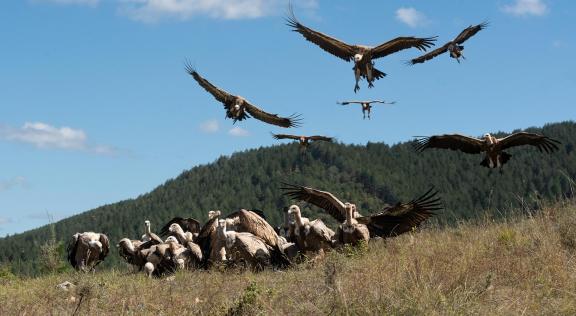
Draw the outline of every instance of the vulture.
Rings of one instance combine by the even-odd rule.
[[[541,152],[551,153],[559,149],[558,147],[559,141],[539,134],[523,132],[519,132],[503,138],[497,138],[488,133],[480,139],[456,134],[443,135],[427,137],[420,137],[416,139],[415,144],[416,150],[420,152],[429,148],[437,148],[444,149],[459,150],[465,153],[474,154],[485,152],[485,159],[479,164],[485,167],[492,168],[499,168],[502,173],[501,167],[513,156],[503,150],[516,146],[529,145],[535,146]]]
[[[354,60],[354,71],[356,83],[354,90],[356,93],[359,89],[358,83],[361,78],[365,78],[368,82],[368,87],[373,87],[373,82],[378,79],[383,78],[386,74],[375,68],[373,60],[379,58],[384,57],[405,49],[414,48],[423,51],[434,45],[435,37],[424,38],[408,37],[399,37],[374,47],[362,45],[351,45],[302,25],[296,18],[291,7],[290,7],[290,15],[286,20],[288,25],[294,31],[299,33],[307,40],[317,45],[325,51],[348,62]]]
[[[175,217],[172,219],[161,228],[160,233],[161,236],[166,236],[174,233],[169,229],[172,227],[172,224],[177,224],[184,233],[191,233],[188,235],[197,236],[200,231],[201,227],[200,222],[193,218]]]
[[[300,136],[285,134],[272,134],[274,139],[287,139],[298,140],[300,145],[301,151],[301,152],[305,152],[310,144],[311,141],[318,141],[333,142],[334,139],[330,137],[316,135],[312,136]]]
[[[440,198],[436,197],[437,193],[431,189],[421,196],[407,203],[398,203],[393,206],[387,206],[382,210],[374,215],[362,216],[357,210],[355,204],[347,204],[342,202],[331,193],[303,186],[298,186],[285,183],[286,187],[281,188],[286,191],[284,194],[294,199],[307,202],[321,208],[338,221],[345,224],[349,222],[351,227],[356,223],[366,225],[370,234],[370,238],[379,237],[385,238],[399,235],[410,231],[435,214],[434,211],[441,210]],[[352,215],[353,220],[347,221],[347,212],[352,211]]]
[[[336,241],[340,244],[348,244],[357,245],[362,242],[368,242],[370,238],[370,233],[368,227],[364,224],[359,223],[354,217],[356,213],[356,205],[349,203],[345,203],[346,214],[346,218],[344,222],[339,226],[336,235]]]
[[[92,232],[86,232],[82,233],[77,233],[73,235],[67,247],[68,259],[74,269],[78,271],[94,271],[96,266],[105,259],[109,252],[109,239],[105,234]]]
[[[252,104],[242,97],[233,95],[215,86],[207,80],[200,76],[191,66],[187,65],[186,70],[198,83],[202,87],[208,92],[213,95],[215,99],[223,104],[226,111],[226,118],[233,119],[234,123],[250,118],[250,115],[255,118],[266,123],[286,128],[295,127],[299,127],[301,122],[300,115],[294,115],[284,118],[277,115],[268,113]]]
[[[366,119],[366,113],[368,118],[369,119],[371,118],[370,113],[371,115],[372,104],[376,103],[383,104],[389,104],[391,105],[396,103],[395,101],[389,102],[388,102],[381,100],[369,100],[367,101],[349,101],[337,102],[337,104],[343,105],[356,104],[360,104],[361,106],[362,111],[363,115],[363,119]]]
[[[291,205],[288,211],[290,215],[293,214],[295,221],[295,231],[296,243],[303,252],[311,252],[320,254],[333,248],[334,242],[334,237],[335,233],[323,223],[322,219],[318,219],[311,221],[307,218],[301,216],[301,209],[296,205]]]
[[[465,59],[464,55],[462,53],[464,46],[460,45],[473,36],[478,32],[488,26],[488,22],[484,22],[480,24],[473,26],[472,25],[463,30],[457,37],[443,46],[436,49],[426,54],[413,59],[408,63],[413,65],[419,63],[423,63],[428,60],[432,59],[448,51],[450,53],[450,57],[456,59],[457,62],[460,63],[460,58]]]
[[[159,236],[151,232],[151,224],[149,220],[145,220],[145,229],[146,229],[145,233],[149,240],[153,244],[160,244],[164,242]]]
[[[146,258],[149,253],[149,248],[144,248],[145,244],[151,247],[152,246],[150,243],[146,244],[147,243],[137,240],[131,240],[127,238],[123,238],[118,242],[117,246],[119,254],[126,262],[137,267],[140,271],[146,263]]]
[[[256,270],[260,270],[272,264],[272,248],[264,240],[253,234],[246,232],[242,232],[230,231],[227,229],[228,223],[225,219],[220,219],[218,222],[217,233],[219,239],[224,241],[227,255],[231,261],[237,264],[242,263],[246,264],[247,266]]]

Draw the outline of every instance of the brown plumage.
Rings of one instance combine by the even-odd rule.
[[[311,221],[308,218],[302,217],[300,208],[296,205],[291,205],[288,212],[294,216],[295,222],[295,234],[298,247],[304,252],[312,252],[317,254],[322,253],[331,249],[334,247],[334,239],[335,233],[324,224],[322,220],[318,219]]]
[[[172,219],[161,228],[160,233],[161,236],[165,236],[169,235],[170,231],[170,226],[175,223],[179,225],[184,232],[189,232],[196,235],[200,232],[201,226],[200,222],[193,218],[189,218],[175,217]]]
[[[559,149],[558,147],[559,141],[545,136],[533,133],[519,132],[503,138],[497,138],[489,134],[485,134],[481,139],[455,134],[443,135],[417,138],[415,142],[416,150],[421,152],[426,149],[431,148],[458,150],[465,153],[478,154],[482,152],[486,153],[485,159],[481,163],[481,165],[490,168],[496,168],[501,167],[511,158],[510,154],[504,151],[509,148],[517,146],[528,145],[534,146],[541,152],[551,153]]]
[[[347,101],[337,102],[337,104],[343,105],[356,104],[360,104],[361,106],[362,111],[363,115],[363,119],[366,119],[366,113],[369,120],[371,118],[371,114],[372,104],[387,104],[392,105],[397,103],[395,101],[389,102],[387,102],[383,100],[367,100],[365,101]]]
[[[261,121],[274,125],[287,128],[299,126],[301,121],[299,115],[293,115],[287,118],[281,117],[275,114],[271,114],[266,112],[252,104],[245,99],[239,96],[233,95],[215,86],[201,76],[189,65],[187,65],[186,70],[198,83],[202,87],[208,92],[214,96],[214,98],[223,104],[226,111],[226,117],[234,120],[234,123],[249,118],[251,116]]]
[[[243,232],[229,231],[227,228],[228,225],[226,220],[220,220],[217,229],[219,239],[224,241],[226,249],[226,253],[229,260],[236,264],[244,264],[256,270],[260,270],[272,264],[272,247],[269,245],[262,239],[248,232]]]
[[[354,204],[350,204],[353,208],[352,218],[359,223],[367,226],[372,238],[377,236],[382,237],[394,236],[411,230],[412,228],[417,227],[424,221],[433,215],[435,210],[441,210],[440,198],[436,198],[437,192],[430,190],[422,196],[408,203],[398,203],[392,207],[387,207],[375,215],[363,216],[359,214]],[[342,202],[329,192],[317,190],[309,187],[298,186],[285,183],[282,189],[286,191],[284,194],[296,200],[305,201],[321,208],[333,217],[340,222],[346,221],[347,204]]]
[[[350,45],[346,43],[322,33],[309,28],[301,24],[296,18],[290,6],[290,14],[287,19],[287,25],[291,27],[294,31],[300,33],[307,40],[317,45],[325,51],[346,61],[355,61],[354,69],[356,82],[354,90],[356,93],[359,89],[358,82],[362,76],[368,81],[369,87],[373,87],[373,82],[387,75],[375,68],[373,60],[379,58],[384,57],[402,50],[410,48],[416,48],[423,51],[434,45],[435,37],[428,38],[400,37],[374,47],[362,45]]]
[[[446,52],[450,52],[450,57],[456,59],[459,64],[460,62],[460,58],[466,59],[465,58],[462,53],[464,46],[460,45],[478,32],[488,26],[487,21],[475,26],[470,26],[464,30],[454,39],[441,47],[434,50],[426,54],[416,58],[412,59],[409,63],[413,65],[419,63],[423,63],[428,60],[432,59]]]
[[[306,151],[311,142],[322,141],[329,142],[333,142],[335,138],[317,135],[311,136],[301,136],[285,134],[272,134],[274,138],[279,140],[282,139],[290,139],[299,141],[299,144],[302,151]]]
[[[93,271],[97,265],[103,261],[107,256],[109,252],[109,238],[103,233],[85,232],[83,233],[77,233],[73,235],[67,247],[68,259],[73,268],[79,271]]]
[[[340,244],[349,244],[356,245],[362,242],[368,242],[370,238],[370,233],[368,227],[364,224],[359,223],[354,217],[356,210],[356,205],[349,203],[345,203],[346,207],[346,219],[338,228],[336,235],[336,241]]]

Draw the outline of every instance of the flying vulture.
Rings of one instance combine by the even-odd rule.
[[[333,142],[334,139],[331,137],[322,136],[318,135],[310,136],[300,136],[284,134],[272,134],[274,139],[289,139],[298,140],[300,145],[301,151],[305,152],[310,144],[311,141],[318,141]]]
[[[74,269],[85,272],[88,270],[93,271],[97,265],[105,259],[109,252],[109,239],[105,234],[92,232],[85,232],[83,233],[77,233],[73,235],[67,247],[68,259]]]
[[[479,164],[489,168],[496,168],[501,167],[511,158],[510,154],[504,151],[509,148],[517,146],[530,145],[537,147],[540,152],[550,153],[558,150],[559,141],[545,136],[533,133],[519,132],[503,138],[497,138],[487,133],[481,139],[455,134],[416,138],[415,148],[420,152],[429,148],[437,148],[444,149],[459,150],[465,153],[473,154],[486,153],[484,160]]]
[[[223,104],[226,111],[226,117],[231,119],[235,122],[250,118],[250,115],[261,121],[274,125],[287,128],[300,126],[300,120],[299,115],[293,115],[286,118],[280,117],[275,114],[270,114],[252,104],[242,97],[233,95],[215,86],[198,74],[190,65],[186,65],[186,71],[207,91],[214,96],[214,98]]]
[[[358,83],[362,76],[368,81],[368,87],[373,87],[373,82],[378,79],[383,78],[386,74],[375,68],[373,60],[379,58],[384,57],[402,50],[410,48],[416,48],[423,51],[434,45],[435,37],[424,38],[408,37],[399,37],[382,44],[374,47],[362,45],[350,45],[327,35],[309,28],[301,24],[296,18],[290,7],[290,15],[287,19],[287,25],[297,32],[303,35],[305,39],[317,45],[324,50],[348,62],[354,61],[354,69],[356,84],[354,90],[356,93],[359,89]]]
[[[456,59],[459,64],[460,62],[460,58],[465,59],[462,53],[464,46],[460,45],[473,36],[478,32],[488,26],[488,22],[484,22],[480,24],[475,26],[470,26],[464,30],[454,39],[443,46],[412,60],[408,63],[413,65],[419,63],[423,63],[428,60],[432,59],[448,51],[450,52],[450,57]]]
[[[343,105],[356,104],[360,104],[362,108],[363,118],[364,119],[366,119],[366,112],[368,119],[372,118],[370,116],[373,102],[374,103],[385,104],[389,104],[391,105],[396,103],[395,101],[389,102],[388,102],[381,100],[371,100],[367,101],[349,101],[337,102],[337,104]]]
[[[329,192],[315,189],[308,187],[288,184],[284,184],[285,195],[297,200],[305,201],[321,208],[342,224],[347,221],[347,206],[353,210],[353,219],[359,224],[367,225],[371,238],[378,237],[390,237],[399,235],[410,231],[435,214],[434,211],[441,210],[440,198],[436,197],[437,193],[431,189],[421,196],[407,203],[398,203],[393,206],[388,206],[376,214],[368,216],[363,216],[359,214],[354,204],[347,204],[342,202]]]

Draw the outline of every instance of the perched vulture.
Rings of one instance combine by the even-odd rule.
[[[389,237],[398,235],[410,231],[435,214],[434,211],[442,209],[440,202],[440,198],[435,197],[438,194],[431,189],[422,196],[407,203],[398,203],[393,206],[388,206],[376,214],[368,216],[363,216],[359,214],[354,204],[347,204],[342,202],[329,192],[318,190],[308,187],[285,184],[287,186],[281,189],[285,190],[284,194],[294,199],[307,202],[321,208],[338,221],[342,223],[347,221],[347,208],[352,210],[352,218],[359,224],[367,225],[371,238],[377,237]]]
[[[535,146],[541,152],[551,153],[559,149],[558,147],[559,141],[545,136],[533,133],[519,132],[503,138],[497,138],[487,133],[480,139],[456,134],[425,137],[417,138],[415,144],[416,150],[421,151],[430,148],[435,148],[457,150],[471,154],[478,154],[482,152],[486,153],[484,160],[479,164],[489,168],[495,168],[502,167],[512,156],[503,150],[516,146],[529,145]]]
[[[360,45],[350,45],[327,35],[309,28],[301,24],[296,18],[290,7],[290,15],[287,19],[287,25],[297,32],[303,35],[305,39],[317,45],[325,51],[348,62],[354,61],[354,69],[356,84],[354,90],[356,93],[359,89],[358,83],[361,77],[365,78],[368,82],[368,87],[373,87],[373,82],[378,79],[383,78],[386,74],[375,68],[373,60],[379,58],[384,57],[402,50],[410,48],[416,48],[423,51],[434,45],[435,37],[426,38],[406,37],[399,37],[375,47]]]
[[[275,114],[270,114],[252,104],[242,97],[233,95],[215,86],[198,74],[191,66],[187,65],[186,68],[187,72],[207,91],[214,96],[214,98],[223,104],[226,111],[226,117],[231,119],[235,122],[250,118],[249,114],[255,118],[266,123],[286,128],[297,127],[300,125],[300,121],[299,115],[293,115],[286,118],[280,117]]]
[[[334,237],[335,233],[323,223],[322,219],[318,219],[311,221],[307,217],[302,217],[300,208],[296,205],[291,205],[288,211],[289,214],[293,214],[295,221],[295,232],[297,246],[304,252],[311,252],[320,254],[333,248],[334,244]]]
[[[396,103],[395,101],[389,102],[388,102],[381,100],[371,100],[367,101],[349,101],[337,102],[337,104],[343,105],[356,104],[360,104],[362,109],[363,117],[364,120],[366,117],[366,112],[369,120],[371,118],[370,113],[371,115],[372,104],[376,103],[381,104],[389,104],[391,105]]]
[[[305,152],[310,144],[311,141],[318,141],[333,142],[334,139],[330,137],[316,135],[312,136],[300,136],[284,134],[272,134],[274,138],[279,140],[282,139],[287,139],[298,140],[300,145],[301,151]]]
[[[97,265],[105,259],[109,252],[109,238],[103,233],[85,232],[83,233],[77,233],[72,236],[67,248],[68,256],[68,260],[77,271],[93,271]]]
[[[148,238],[149,238],[149,242],[152,242],[152,244],[160,244],[164,242],[159,236],[154,233],[151,232],[151,224],[149,220],[145,220],[145,229],[146,229],[145,233]]]
[[[161,228],[160,233],[161,236],[166,236],[171,234],[170,228],[172,224],[178,224],[184,233],[191,233],[192,235],[196,235],[200,232],[201,226],[200,222],[193,218],[175,217],[172,219]]]
[[[443,46],[417,58],[411,60],[409,63],[413,65],[419,63],[423,63],[428,60],[432,59],[448,51],[450,52],[450,57],[456,59],[459,64],[460,62],[460,58],[465,59],[462,53],[464,46],[460,45],[473,36],[478,32],[488,26],[489,23],[485,22],[475,26],[470,26],[464,30],[454,39]]]
[[[336,234],[336,241],[340,244],[349,244],[356,245],[362,242],[368,242],[370,238],[370,233],[368,227],[364,224],[359,223],[355,218],[354,215],[356,212],[356,205],[349,203],[345,203],[346,213],[346,218],[344,222],[338,227]]]
[[[253,234],[246,232],[229,231],[227,228],[228,224],[226,220],[222,219],[218,223],[217,232],[218,238],[224,242],[227,256],[232,263],[239,264],[244,263],[249,267],[256,270],[261,270],[273,263],[272,253],[273,249],[264,240]]]

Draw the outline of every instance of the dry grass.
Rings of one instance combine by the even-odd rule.
[[[542,315],[576,315],[576,205],[570,201],[559,206],[544,208],[537,216],[495,223],[487,221],[481,224],[465,224],[449,229],[429,229],[385,242],[376,242],[369,245],[367,250],[349,250],[343,253],[332,253],[321,263],[299,266],[284,272],[266,271],[258,274],[236,271],[223,273],[217,271],[181,272],[168,279],[147,279],[143,276],[114,271],[83,275],[75,274],[62,274],[27,280],[7,280],[0,290],[0,315],[99,314],[170,315],[174,314],[237,315],[321,315],[325,314],[380,315]],[[57,290],[56,285],[67,280],[78,285],[70,291]]]

